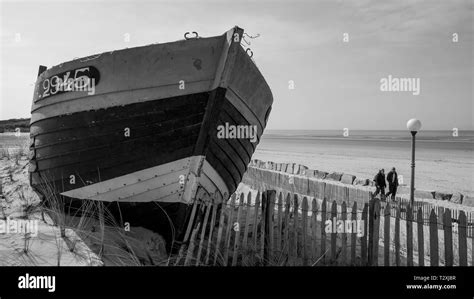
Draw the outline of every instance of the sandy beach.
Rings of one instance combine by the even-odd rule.
[[[347,137],[342,137],[342,132],[330,131],[275,131],[269,130],[263,136],[253,157],[255,159],[285,163],[297,163],[305,165],[310,168],[330,172],[340,172],[349,173],[359,177],[372,179],[379,168],[383,168],[387,171],[392,167],[396,167],[399,175],[403,177],[403,184],[410,185],[410,142],[406,132],[394,131],[375,131],[353,132]],[[473,133],[468,131],[457,139],[451,136],[449,131],[441,132],[434,131],[424,134],[420,132],[416,152],[416,176],[415,187],[420,190],[439,191],[451,193],[459,192],[470,197],[474,197],[474,148]]]
[[[28,172],[28,158],[24,155],[18,156],[0,158],[0,266],[126,266],[149,265],[166,265],[168,261],[163,238],[159,235],[144,228],[131,226],[128,230],[108,222],[106,218],[103,224],[94,217],[72,217],[62,218],[59,223],[50,217],[56,213],[44,209],[41,204],[39,198],[30,186]],[[33,223],[30,230],[12,229],[25,222]],[[9,152],[16,153],[16,149]]]

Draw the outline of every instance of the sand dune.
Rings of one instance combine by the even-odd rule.
[[[71,217],[63,218],[60,223],[53,221],[50,215],[56,217],[54,211],[45,212],[36,193],[31,188],[28,181],[28,162],[26,156],[17,156],[9,159],[5,158],[0,159],[0,180],[1,184],[0,209],[0,220],[4,226],[13,228],[12,223],[23,223],[34,220],[37,230],[31,231],[10,230],[0,231],[0,266],[94,266],[109,265],[116,266],[139,265],[166,265],[168,261],[163,238],[158,234],[140,227],[130,227],[129,231],[112,223],[102,223],[94,217]]]

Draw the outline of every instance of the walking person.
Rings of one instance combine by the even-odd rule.
[[[393,167],[391,171],[387,174],[387,179],[389,186],[389,192],[384,196],[389,197],[387,196],[391,195],[392,200],[395,199],[396,194],[398,185],[398,176],[395,167]]]
[[[374,197],[378,195],[380,191],[381,199],[385,196],[385,192],[384,192],[386,185],[384,170],[385,169],[380,169],[378,173],[375,175],[374,179],[376,190],[374,194]]]

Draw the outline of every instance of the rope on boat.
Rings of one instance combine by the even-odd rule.
[[[259,35],[261,34],[258,34],[254,36],[252,36],[248,34],[245,32],[244,31],[242,38],[242,39],[247,45],[251,45],[251,42],[247,41],[245,37],[247,37],[251,39],[255,39],[261,36]]]

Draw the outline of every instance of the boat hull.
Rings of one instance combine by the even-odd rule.
[[[242,48],[231,41],[233,34],[243,32],[236,29],[221,37],[151,46],[145,49],[141,48],[123,50],[115,55],[109,54],[89,60],[75,61],[43,72],[38,78],[32,111],[31,131],[30,176],[31,184],[45,199],[53,194],[64,199],[68,213],[79,213],[88,201],[103,201],[119,222],[148,227],[162,234],[168,240],[183,241],[191,203],[197,198],[207,197],[219,201],[226,200],[239,184],[265,127],[272,101],[271,93],[261,74]],[[65,76],[67,69],[85,69],[88,65],[94,68],[99,82],[93,95],[86,95],[82,92],[65,92],[45,97],[44,82],[58,74]],[[222,138],[217,131],[228,126],[256,127],[255,138]],[[154,60],[158,65],[154,68],[145,64]],[[130,79],[130,71],[142,80]]]

